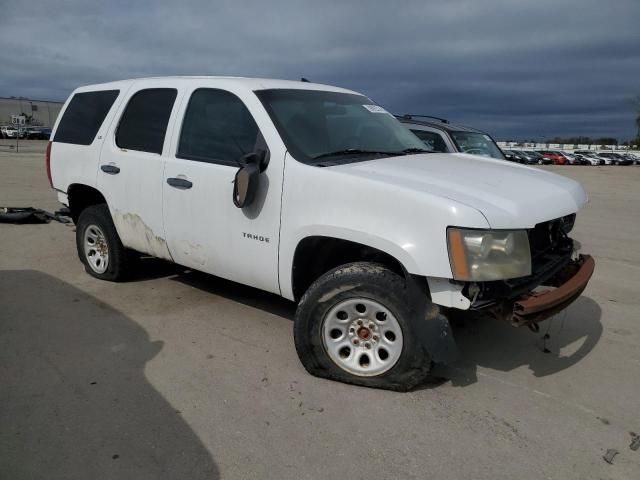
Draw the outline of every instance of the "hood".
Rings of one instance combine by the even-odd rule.
[[[571,179],[539,169],[516,164],[507,161],[465,154],[440,154],[434,153],[400,156],[347,164],[328,168],[365,179],[384,183],[453,200],[476,209],[483,214],[492,228],[500,229],[517,228],[531,228],[539,223],[577,212],[587,201],[587,195],[579,183]]]

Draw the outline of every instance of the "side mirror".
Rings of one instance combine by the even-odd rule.
[[[255,197],[259,182],[259,175],[265,171],[269,162],[269,155],[267,150],[258,150],[257,151],[244,155],[240,161],[241,166],[235,175],[233,193],[233,201],[236,207],[242,208],[251,204]]]
[[[242,208],[249,205],[253,202],[258,187],[260,171],[258,165],[254,163],[248,163],[240,168],[235,175],[233,193],[233,200],[235,207]]]

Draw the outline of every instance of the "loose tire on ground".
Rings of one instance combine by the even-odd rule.
[[[345,264],[332,270],[314,282],[301,299],[296,312],[294,327],[294,339],[297,353],[306,370],[313,375],[352,384],[398,391],[408,391],[426,380],[432,365],[431,359],[425,348],[424,329],[417,328],[417,317],[424,321],[424,311],[417,316],[411,311],[406,282],[402,277],[382,265],[364,262]],[[398,354],[388,347],[387,352],[374,358],[383,346],[390,346],[401,337],[402,348]],[[393,329],[392,343],[385,337],[392,316],[402,332]],[[363,335],[358,330],[361,326],[357,321],[364,319],[363,325],[373,324],[371,330]],[[354,355],[369,355],[363,365]],[[392,361],[393,365],[386,369],[379,366],[386,361]],[[371,344],[376,333],[380,343],[376,346]],[[333,322],[328,332],[324,325],[329,321]],[[336,350],[342,357],[336,362]],[[373,375],[366,371],[371,364]],[[341,344],[344,343],[344,351],[340,353]],[[384,317],[376,310],[384,311]],[[348,344],[351,351],[345,351]]]
[[[95,278],[111,281],[121,281],[127,279],[130,273],[133,259],[130,251],[123,246],[113,223],[107,204],[100,204],[88,207],[80,213],[76,226],[76,242],[78,255],[87,272]],[[96,249],[100,249],[104,262],[95,261]],[[93,254],[91,254],[91,245],[94,245]]]

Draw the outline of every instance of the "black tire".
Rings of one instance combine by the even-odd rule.
[[[384,266],[377,264],[361,262],[342,265],[328,272],[314,282],[301,299],[296,312],[294,326],[294,336],[295,346],[299,357],[306,370],[313,375],[356,385],[400,391],[408,391],[426,380],[432,365],[431,359],[425,347],[424,335],[417,327],[410,305],[408,290],[404,279]],[[357,298],[369,299],[382,305],[392,313],[401,328],[403,339],[401,353],[395,364],[389,370],[374,376],[361,376],[350,372],[340,367],[330,357],[324,345],[322,330],[324,318],[330,310],[343,301]],[[426,315],[438,315],[438,309],[431,304],[427,304],[427,312],[419,312],[424,323]]]
[[[90,206],[83,210],[79,216],[76,226],[76,243],[78,255],[85,268],[86,272],[98,279],[110,281],[123,281],[129,277],[133,261],[132,252],[127,249],[123,246],[115,227],[107,205],[104,204]],[[108,254],[108,259],[106,271],[102,272],[98,272],[92,268],[84,250],[84,240],[86,229],[93,225],[97,226],[104,233],[104,237]]]

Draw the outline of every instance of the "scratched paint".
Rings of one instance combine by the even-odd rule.
[[[113,217],[116,228],[120,236],[127,247],[162,259],[172,260],[165,239],[158,235],[148,226],[145,223],[138,214],[116,212]]]

